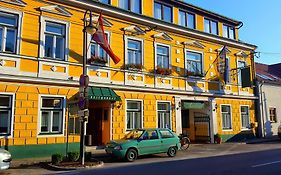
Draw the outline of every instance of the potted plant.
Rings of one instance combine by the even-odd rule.
[[[90,60],[89,58],[88,60],[88,64],[94,64],[92,63],[97,64],[106,64],[107,63],[107,59],[103,57],[97,56],[91,56]]]
[[[221,135],[217,133],[216,135],[215,133],[214,139],[215,143],[220,144],[222,143],[222,139]]]
[[[143,69],[144,68],[142,64],[126,64],[125,67],[125,69],[130,70],[138,70],[138,71]]]
[[[168,68],[157,67],[156,69],[156,73],[162,75],[171,75],[172,70]]]

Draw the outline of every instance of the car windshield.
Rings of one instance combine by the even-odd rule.
[[[139,139],[144,132],[144,130],[133,130],[131,131],[123,137],[125,138],[123,139],[128,140],[135,140]]]

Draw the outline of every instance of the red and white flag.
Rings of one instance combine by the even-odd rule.
[[[100,45],[112,59],[116,65],[120,60],[119,57],[116,56],[113,52],[106,38],[106,36],[104,32],[103,22],[102,18],[102,14],[100,14],[97,25],[97,30],[96,32],[92,37],[93,40],[97,42],[96,43]]]

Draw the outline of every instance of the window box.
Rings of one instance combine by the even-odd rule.
[[[171,69],[167,68],[157,67],[156,69],[156,73],[162,75],[171,75],[172,71]]]
[[[103,65],[107,63],[107,59],[103,57],[97,56],[93,56],[89,59],[88,60],[88,64],[102,64]]]
[[[141,64],[126,64],[125,67],[126,70],[135,70],[140,71],[145,67]]]

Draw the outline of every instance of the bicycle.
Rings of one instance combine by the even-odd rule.
[[[189,148],[191,142],[188,136],[189,135],[181,134],[177,137],[179,137],[181,145],[181,148],[180,149],[185,151],[186,150]]]

